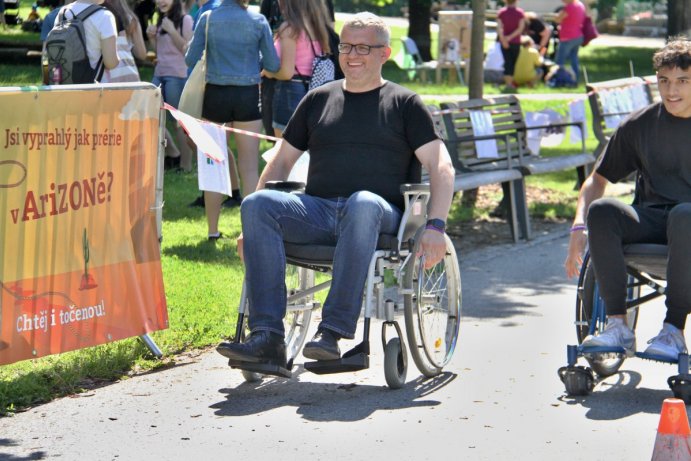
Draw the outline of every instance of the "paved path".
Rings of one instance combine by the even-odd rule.
[[[418,460],[462,459],[483,460],[591,460],[648,459],[652,453],[662,399],[671,395],[665,383],[667,376],[676,373],[674,367],[634,359],[587,398],[566,398],[556,372],[565,362],[565,345],[573,340],[574,282],[565,279],[561,266],[566,249],[567,226],[528,243],[500,245],[462,255],[464,313],[458,350],[446,372],[434,380],[422,380],[411,363],[405,388],[395,391],[385,388],[378,325],[372,331],[373,351],[371,368],[362,372],[317,376],[298,368],[294,380],[270,379],[258,384],[244,383],[239,372],[229,369],[222,357],[211,351],[183,361],[173,368],[142,375],[72,397],[64,398],[0,421],[0,460],[52,459],[81,460],[219,459],[344,460],[383,459]],[[659,305],[639,321],[639,344],[656,333],[663,312]]]

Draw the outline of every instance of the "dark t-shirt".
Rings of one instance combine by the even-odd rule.
[[[367,190],[377,194],[402,209],[403,201],[400,191],[400,184],[420,181],[421,167],[413,151],[438,137],[429,112],[416,94],[390,81],[375,90],[362,93],[354,93],[343,90],[343,81],[333,81],[308,93],[301,101],[283,133],[283,137],[293,146],[301,150],[309,150],[310,159],[306,192],[311,195],[325,198],[348,197],[358,191]]]
[[[668,113],[662,103],[656,103],[635,113],[618,128],[610,140],[596,167],[596,171],[611,182],[618,182],[634,172],[640,172],[637,187],[637,203],[646,206],[665,205],[691,201],[691,118],[679,118]]]
[[[499,10],[496,17],[501,21],[503,28],[503,34],[508,35],[515,31],[521,24],[524,17],[523,9],[511,6],[512,7],[505,7]],[[520,35],[519,35],[511,39],[510,43],[515,44],[520,44]]]
[[[525,32],[533,41],[536,45],[540,45],[542,39],[541,35],[546,28],[545,23],[541,19],[537,18],[531,18],[528,22]]]

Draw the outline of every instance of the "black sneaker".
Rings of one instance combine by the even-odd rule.
[[[213,242],[215,242],[220,239],[227,239],[227,236],[220,232],[219,231],[218,235],[209,235],[208,237],[208,241]]]
[[[242,201],[242,197],[240,196],[230,196],[223,202],[222,203],[222,207],[227,208],[231,208],[238,207],[241,205]]]
[[[258,363],[271,363],[286,368],[286,349],[284,339],[280,335],[266,331],[259,331],[252,333],[245,343],[223,342],[218,345],[216,349],[223,356],[233,360]]]
[[[339,338],[336,333],[326,329],[320,329],[315,335],[309,343],[305,344],[303,351],[303,356],[307,358],[319,361],[330,360],[335,360],[340,359],[341,355],[338,343]]]
[[[200,207],[204,208],[205,206],[204,194],[203,193],[199,196],[192,202],[187,206],[191,207]]]
[[[180,156],[176,157],[170,157],[166,156],[165,158],[164,156],[164,170],[172,170],[179,169],[180,167]]]

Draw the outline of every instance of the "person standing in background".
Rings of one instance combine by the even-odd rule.
[[[274,133],[277,137],[281,137],[283,131],[298,104],[307,92],[307,87],[312,74],[312,64],[315,56],[330,53],[328,28],[329,20],[326,6],[323,0],[282,0],[280,3],[283,22],[279,28],[275,43],[276,49],[281,59],[281,68],[276,72],[264,71],[265,76],[277,79],[272,106],[272,113]]]
[[[164,101],[174,107],[178,107],[181,94],[187,79],[187,68],[184,55],[193,32],[193,18],[183,12],[182,0],[158,0],[158,21],[156,25],[149,25],[147,29],[149,40],[156,52],[157,60],[152,83],[161,87]],[[180,168],[187,173],[193,169],[193,153],[186,141],[186,135],[180,125],[168,113],[168,120],[175,124],[177,148],[173,142],[170,132],[166,129],[167,150],[166,155],[170,157],[180,157]]]
[[[120,62],[117,54],[116,39],[117,32],[114,15],[105,8],[101,8],[89,16],[84,22],[85,44],[90,66],[96,73],[95,79],[99,81],[103,70],[115,68]],[[57,24],[64,18],[71,18],[81,13],[92,5],[101,5],[104,0],[78,0],[64,6],[60,9],[55,22]]]
[[[269,136],[273,136],[274,132],[272,122],[272,104],[276,80],[268,77],[262,76],[261,89],[261,103],[262,121],[265,133]],[[267,20],[273,34],[275,35],[283,20],[280,10],[279,0],[262,0],[260,7],[260,12]]]
[[[42,81],[46,86],[49,82],[48,75],[48,66],[45,47],[48,34],[52,29],[63,2],[63,0],[44,0],[44,6],[50,7],[50,12],[46,14],[41,26],[40,38],[42,42],[42,56],[45,56],[42,60]],[[4,13],[1,11],[4,6],[4,1],[0,0],[0,20],[4,22]]]
[[[119,62],[118,66],[113,69],[107,69],[102,80],[104,83],[127,82],[133,82],[140,81],[138,69],[134,58],[145,61],[147,53],[142,31],[138,20],[133,12],[128,5],[126,0],[105,0],[104,5],[110,11],[114,14],[116,21],[116,26],[118,34],[116,40]]]
[[[261,92],[262,116],[263,126],[266,134],[270,136],[274,135],[273,123],[272,104],[276,81],[275,79],[267,77],[262,77]],[[265,16],[271,28],[272,32],[275,35],[283,21],[280,9],[279,0],[262,0],[260,8],[260,13]],[[330,21],[330,26],[332,29],[335,22],[335,12],[332,0],[326,0],[326,4]]]
[[[575,76],[577,82],[580,76],[579,71],[579,62],[578,53],[584,38],[582,30],[586,14],[585,6],[578,0],[562,0],[564,6],[559,12],[555,20],[559,25],[559,43],[556,54],[555,61],[558,66],[563,67],[568,61]]]
[[[262,127],[260,106],[259,87],[261,70],[277,71],[281,64],[272,43],[272,35],[268,23],[264,17],[247,9],[248,0],[224,0],[219,7],[201,15],[185,58],[187,65],[193,68],[206,48],[207,55],[206,85],[202,113],[202,117],[209,121],[256,133],[260,132]],[[259,138],[237,133],[235,137],[238,154],[238,167],[242,184],[242,191],[245,196],[256,190],[258,178]],[[213,242],[222,236],[218,229],[218,221],[224,196],[220,193],[205,191],[204,198],[208,228],[208,239]]]
[[[502,47],[502,53],[504,57],[504,80],[505,86],[502,91],[510,93],[515,92],[516,86],[513,79],[516,61],[520,51],[520,38],[525,27],[524,14],[523,10],[516,6],[516,0],[506,0],[506,6],[500,9],[497,14],[498,30],[498,38]]]
[[[193,26],[193,30],[196,29],[199,19],[204,12],[213,10],[221,5],[221,0],[199,0],[195,3],[197,6],[196,10],[190,13],[194,20]]]
[[[60,8],[64,0],[44,0],[44,6],[48,7],[51,10],[46,15],[43,20],[40,35],[41,41],[45,44],[46,39],[48,34],[53,27],[57,16],[59,12]],[[4,20],[4,14],[0,13],[0,17]],[[0,4],[4,4],[4,2],[0,0]]]
[[[144,31],[146,31],[150,21],[152,21],[155,10],[155,4],[154,0],[138,0],[134,6],[134,11],[140,23],[140,28]],[[144,38],[145,42],[148,41],[148,36],[144,33]]]

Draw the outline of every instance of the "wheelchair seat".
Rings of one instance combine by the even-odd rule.
[[[666,274],[668,251],[667,245],[659,244],[638,243],[624,246],[624,252],[627,265],[640,272],[648,274],[656,279],[665,280]]]
[[[330,266],[333,260],[336,247],[331,245],[300,244],[284,242],[284,244],[287,262],[302,265]],[[377,243],[376,250],[393,250],[397,248],[397,235],[387,234],[380,234]]]

